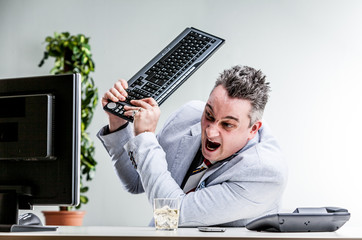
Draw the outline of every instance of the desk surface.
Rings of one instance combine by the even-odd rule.
[[[18,240],[22,239],[31,240],[65,239],[72,240],[72,239],[76,240],[91,239],[89,240],[108,239],[112,240],[117,239],[147,240],[175,238],[178,240],[186,240],[207,239],[211,240],[222,239],[232,239],[234,240],[241,239],[245,240],[250,239],[254,240],[269,239],[306,239],[310,240],[315,239],[362,239],[362,231],[355,228],[349,228],[346,226],[335,232],[293,233],[274,233],[250,231],[244,228],[229,228],[224,232],[201,232],[196,228],[180,228],[176,231],[157,231],[151,227],[63,227],[59,227],[59,229],[55,232],[20,233],[0,233],[0,240]]]

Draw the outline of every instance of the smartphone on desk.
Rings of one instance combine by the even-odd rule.
[[[198,227],[198,230],[202,232],[225,232],[226,230],[226,228],[216,227]]]

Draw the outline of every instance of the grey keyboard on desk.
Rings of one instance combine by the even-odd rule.
[[[178,36],[163,50],[158,54],[128,81],[127,98],[125,102],[109,102],[104,106],[104,110],[116,115],[133,123],[133,117],[124,115],[124,105],[131,105],[130,100],[153,97],[159,106],[183,83],[224,43],[224,39],[217,37],[194,28],[187,28]]]

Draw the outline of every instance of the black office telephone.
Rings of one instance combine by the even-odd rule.
[[[320,208],[298,208],[292,213],[278,213],[264,216],[256,219],[247,224],[246,228],[250,230],[260,231],[277,232],[332,232],[337,230],[343,226],[350,218],[350,214],[347,209],[340,208],[334,207],[322,207]]]

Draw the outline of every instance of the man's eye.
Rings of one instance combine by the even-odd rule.
[[[222,124],[224,128],[228,128],[229,129],[234,127],[234,125],[229,123],[222,123]]]
[[[213,120],[214,119],[210,113],[209,112],[205,112],[206,119],[209,120]]]

